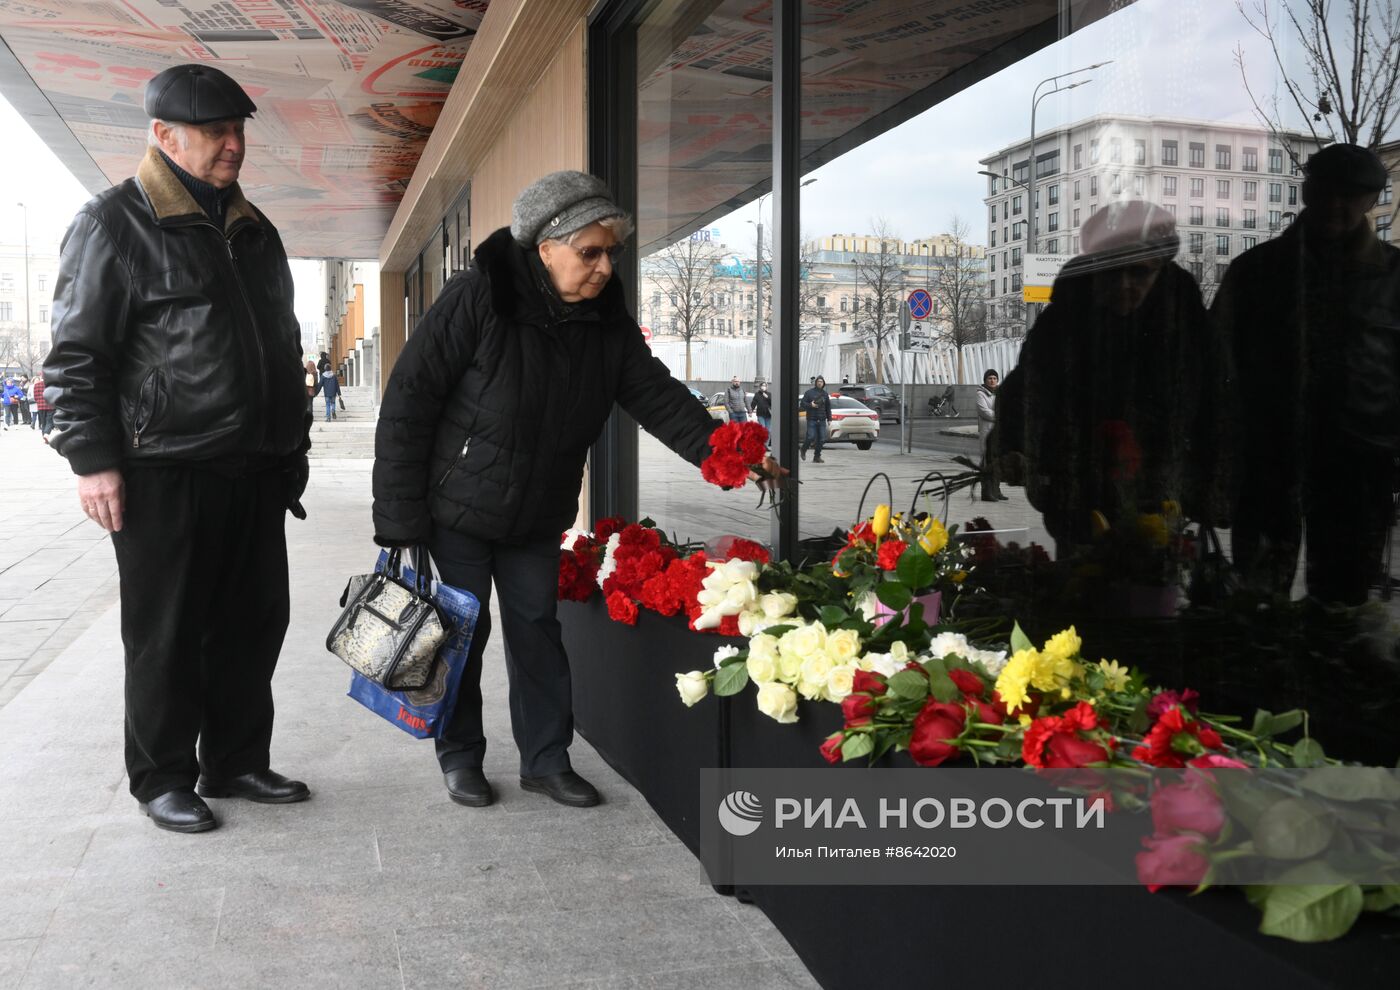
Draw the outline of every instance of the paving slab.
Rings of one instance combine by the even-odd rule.
[[[111,543],[67,503],[72,475],[51,476],[52,532],[24,542],[13,568],[61,541],[66,551],[36,557],[58,569],[9,602],[10,609],[50,602],[76,607],[68,616],[21,613],[10,624],[38,643],[25,658],[0,662],[0,895],[0,986],[239,990],[284,985],[306,988],[503,987],[808,987],[811,979],[761,912],[744,913],[709,888],[698,865],[635,791],[580,739],[573,748],[574,765],[600,787],[606,800],[597,809],[568,809],[517,787],[518,758],[509,729],[503,650],[497,636],[487,648],[482,679],[489,741],[485,768],[501,799],[485,810],[462,808],[448,800],[430,742],[411,739],[346,698],[349,671],[323,648],[345,578],[373,565],[369,495],[371,460],[314,461],[306,522],[288,521],[293,617],[273,687],[278,713],[273,766],[309,782],[314,796],[298,805],[268,806],[233,800],[211,801],[222,827],[199,836],[160,832],[138,813],[122,767],[122,649]]]

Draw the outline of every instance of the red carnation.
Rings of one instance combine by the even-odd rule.
[[[735,456],[716,453],[705,459],[701,464],[702,476],[706,481],[719,486],[729,488],[742,487],[748,479],[749,467],[743,460]]]
[[[1155,721],[1171,708],[1180,705],[1193,714],[1197,713],[1199,696],[1198,692],[1193,689],[1187,688],[1180,692],[1173,690],[1167,690],[1159,692],[1150,699],[1146,708],[1146,713],[1150,719]]]
[[[902,540],[892,539],[886,541],[880,546],[877,557],[878,566],[883,570],[892,571],[896,568],[899,558],[907,548],[908,544]]]
[[[771,555],[765,547],[754,541],[736,537],[730,542],[727,553],[727,559],[737,559],[762,564],[768,564],[771,560]]]
[[[634,602],[625,595],[619,592],[614,592],[606,597],[609,616],[612,620],[635,626],[638,615],[638,610]]]
[[[621,531],[627,524],[624,518],[614,516],[599,520],[595,528],[595,539],[600,543],[605,543],[612,535]]]
[[[1062,716],[1046,716],[1034,720],[1024,733],[1022,757],[1027,764],[1039,768],[1062,769],[1081,767],[1093,763],[1108,762],[1109,752],[1097,742],[1081,737],[1078,733],[1090,731],[1098,727],[1098,716],[1094,709],[1085,702],[1080,702]]]
[[[864,521],[859,523],[850,530],[848,536],[848,546],[859,542],[872,543],[877,542],[877,538],[872,527],[868,521]]]
[[[909,749],[911,757],[921,766],[938,766],[947,760],[960,754],[959,746],[950,741],[959,738],[965,726],[966,712],[960,704],[938,702],[930,699],[915,719]]]
[[[1199,756],[1209,749],[1218,750],[1224,748],[1220,735],[1204,723],[1190,717],[1183,707],[1177,706],[1163,713],[1146,736],[1142,744],[1135,748],[1132,755],[1136,759],[1154,766],[1168,768],[1183,768],[1187,757]]]

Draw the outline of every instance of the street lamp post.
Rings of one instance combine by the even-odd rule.
[[[755,279],[756,283],[755,294],[756,299],[755,310],[756,317],[755,338],[755,384],[763,379],[764,350],[763,345],[763,307],[762,270],[763,234],[762,211],[763,201],[771,195],[771,190],[758,198],[758,221],[748,221],[756,226],[756,262]],[[814,177],[803,181],[800,185],[804,187],[818,180]]]
[[[25,358],[29,359],[32,354],[32,347],[30,315],[29,257],[27,235],[27,206],[22,202],[16,203],[24,212],[23,228],[24,232],[24,263],[25,285],[25,319],[26,343]]]

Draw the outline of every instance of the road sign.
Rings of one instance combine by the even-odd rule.
[[[899,307],[899,319],[901,332],[907,335],[911,322],[911,318],[908,306]]]
[[[1036,254],[1027,254],[1023,280],[1023,301],[1029,303],[1048,303],[1051,298],[1051,288],[1060,270],[1073,256],[1064,254]]]
[[[907,350],[927,350],[931,349],[933,341],[927,325],[921,321],[912,323],[906,336]]]
[[[921,320],[929,316],[933,308],[933,301],[928,291],[924,289],[915,289],[908,295],[907,306],[912,318],[916,320]]]

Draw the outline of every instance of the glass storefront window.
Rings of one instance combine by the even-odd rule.
[[[1359,371],[1343,337],[1316,336],[1306,313],[1328,310],[1367,340],[1369,287],[1346,264],[1280,278],[1277,241],[1307,237],[1331,245],[1324,208],[1309,208],[1309,186],[1257,179],[1296,173],[1332,136],[1335,120],[1271,102],[1268,42],[1243,42],[1246,89],[1233,53],[1246,29],[1237,6],[1145,0],[1130,4],[1028,0],[953,20],[897,0],[844,4],[802,4],[801,194],[798,310],[777,335],[799,357],[798,394],[822,375],[833,404],[825,445],[794,466],[799,537],[813,542],[855,522],[866,480],[887,473],[897,508],[930,511],[963,528],[987,526],[978,595],[948,606],[954,618],[987,610],[1045,628],[1074,620],[1093,649],[1150,668],[1155,681],[1190,683],[1228,699],[1315,709],[1317,732],[1357,758],[1395,759],[1375,751],[1381,720],[1345,719],[1322,672],[1345,663],[1389,670],[1366,710],[1397,715],[1389,579],[1390,463],[1400,451],[1400,366],[1368,367],[1364,391],[1378,406],[1336,401]],[[771,328],[771,21],[763,4],[676,0],[653,7],[638,28],[636,162],[640,323],[652,330],[655,352],[710,401],[736,373],[748,391],[771,363],[757,336]],[[644,436],[639,508],[682,537],[769,536],[769,514],[700,482],[694,471]],[[1290,75],[1310,77],[1305,48],[1279,17],[1278,55]],[[899,314],[913,290],[929,293],[931,309],[906,335]],[[1039,192],[1063,181],[1077,204],[1067,225]],[[987,370],[1000,376],[994,406],[991,420],[979,420],[979,387]],[[1248,237],[1217,233],[1212,252],[1205,233],[1229,227],[1240,210]],[[1330,303],[1300,302],[1301,285],[1320,286]],[[1377,241],[1390,226],[1368,213],[1360,224]],[[1200,203],[1214,175],[1215,222]],[[1257,113],[1283,113],[1266,128]],[[1267,224],[1254,207],[1267,194]]]

